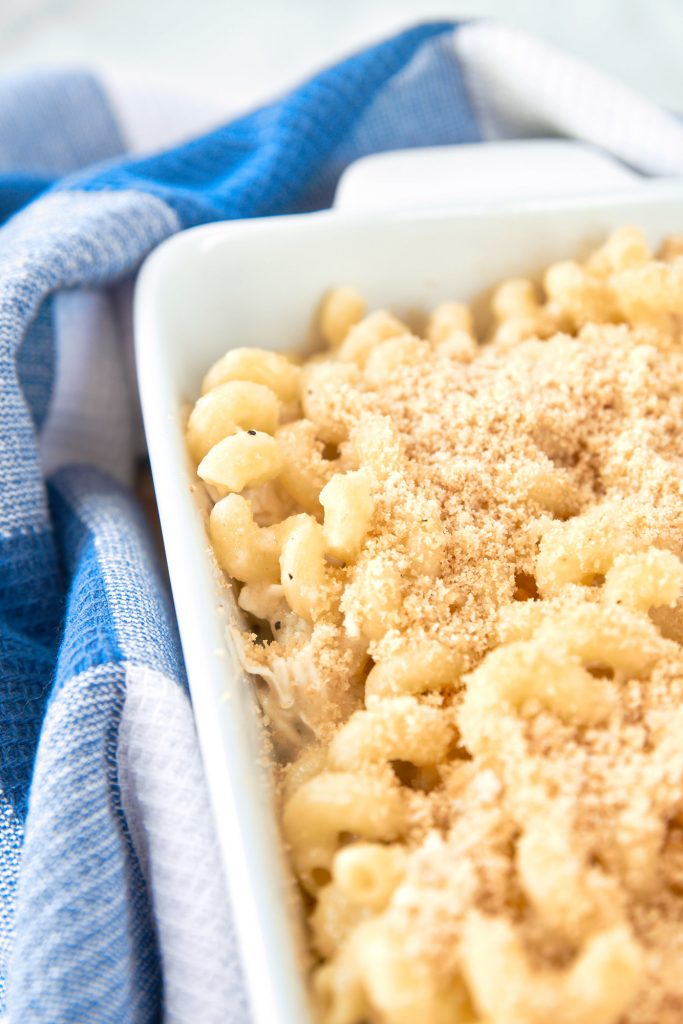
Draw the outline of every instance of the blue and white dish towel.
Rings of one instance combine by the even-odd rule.
[[[147,95],[136,83],[80,73],[53,72],[0,78],[0,924],[0,1015],[17,1024],[243,1024],[249,1016],[202,773],[173,612],[140,512],[129,490],[142,442],[129,354],[131,277],[148,252],[175,231],[208,221],[310,210],[330,204],[340,170],[360,155],[387,149],[561,134],[596,144],[645,175],[683,174],[683,128],[676,119],[594,71],[510,29],[486,23],[420,25],[324,71],[280,100],[217,128],[218,110]]]

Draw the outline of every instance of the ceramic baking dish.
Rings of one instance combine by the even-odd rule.
[[[137,362],[145,425],[173,592],[203,758],[240,941],[255,1024],[305,1024],[310,1018],[302,975],[295,905],[283,862],[256,710],[249,681],[239,668],[229,634],[236,612],[231,589],[221,580],[210,555],[200,494],[186,456],[183,438],[183,410],[197,396],[201,379],[208,366],[229,347],[251,345],[281,350],[301,347],[311,336],[312,313],[326,289],[341,282],[357,285],[372,306],[386,306],[400,314],[417,307],[427,309],[445,298],[468,300],[505,276],[532,273],[555,259],[582,254],[615,226],[638,223],[654,241],[673,231],[683,231],[683,185],[672,183],[628,186],[615,194],[492,203],[416,212],[337,212],[219,224],[186,231],[165,243],[146,261],[137,286],[135,318]]]

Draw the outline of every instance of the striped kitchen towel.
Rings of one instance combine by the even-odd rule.
[[[305,211],[329,205],[341,170],[359,156],[381,150],[527,136],[566,135],[597,144],[642,174],[683,174],[683,129],[677,120],[592,70],[511,29],[485,23],[423,25],[357,54],[256,111],[216,127],[220,104],[166,103],[127,80],[63,71],[0,78],[0,542],[0,1010],[15,1024],[145,1024],[162,1019],[180,1024],[238,1024],[249,1016],[196,742],[172,606],[131,487],[135,464],[143,449],[129,356],[130,280],[144,257],[172,232],[207,221]]]

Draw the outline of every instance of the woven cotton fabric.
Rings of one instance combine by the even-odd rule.
[[[683,131],[677,119],[528,37],[488,24],[418,26],[328,69],[273,103],[158,153],[140,153],[126,118],[126,104],[111,79],[84,72],[35,73],[0,79],[0,910],[0,1010],[15,1024],[214,1024],[248,1024],[249,1011],[201,766],[172,605],[144,520],[131,491],[135,463],[144,448],[129,357],[130,283],[144,256],[175,231],[210,220],[303,212],[331,204],[338,175],[354,158],[381,150],[549,133],[569,135],[598,143],[643,173],[683,174]],[[173,139],[173,103],[169,101],[167,139]]]

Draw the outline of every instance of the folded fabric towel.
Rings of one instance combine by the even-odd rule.
[[[161,1019],[188,1024],[247,1022],[249,1016],[192,720],[172,607],[141,515],[129,491],[142,438],[127,350],[131,277],[150,249],[181,228],[217,219],[304,211],[329,205],[341,169],[361,155],[380,150],[546,134],[571,135],[601,146],[644,174],[683,174],[683,129],[677,120],[607,79],[519,33],[487,23],[418,26],[324,71],[280,100],[181,145],[173,135],[175,103],[145,127],[132,93],[90,73],[45,73],[0,79],[0,351],[0,1008],[14,1024],[144,1024]],[[130,154],[147,140],[176,145],[159,155]]]

